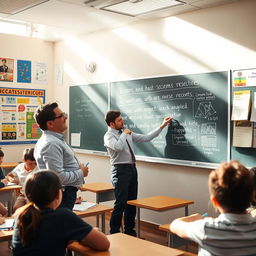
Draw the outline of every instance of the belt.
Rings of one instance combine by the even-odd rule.
[[[127,163],[128,164],[124,163],[120,163],[122,164],[116,164],[112,165],[115,167],[124,166],[130,167],[134,167],[137,165],[135,163],[131,164]]]

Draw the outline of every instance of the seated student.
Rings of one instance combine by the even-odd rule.
[[[28,202],[24,194],[24,189],[23,187],[25,180],[29,173],[31,173],[37,170],[38,170],[36,161],[33,154],[34,154],[34,149],[32,148],[28,148],[24,150],[23,155],[23,163],[21,163],[17,166],[7,175],[7,179],[11,182],[18,184],[22,187],[20,195],[18,196],[14,205],[13,210],[14,212],[20,207],[24,205]]]
[[[5,187],[3,186],[7,185],[8,181],[5,177],[5,175],[4,175],[2,167],[0,167],[0,188]],[[1,203],[0,204],[0,216],[5,216],[7,213],[8,212],[5,206]],[[1,149],[0,147],[0,166],[3,163],[4,153]]]
[[[190,239],[199,244],[198,256],[209,256],[216,255],[221,256],[234,255],[256,255],[256,221],[246,210],[252,201],[253,191],[253,181],[251,176],[249,170],[242,165],[237,161],[232,161],[229,163],[224,163],[220,165],[220,167],[210,173],[208,187],[209,185],[210,196],[213,206],[219,210],[220,214],[217,218],[202,218],[200,214],[195,214],[190,216],[179,218],[173,221],[170,226],[170,231],[185,239]]]
[[[82,244],[97,250],[107,250],[110,244],[106,236],[98,230],[93,228],[70,210],[66,208],[58,208],[62,200],[62,187],[59,178],[53,171],[44,170],[29,174],[25,183],[25,193],[30,203],[17,210],[18,216],[15,221],[13,238],[12,242],[13,250],[13,256],[30,256],[34,255],[41,256],[65,256],[65,250],[69,242],[74,241],[78,241]]]

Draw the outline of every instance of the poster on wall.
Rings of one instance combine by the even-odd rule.
[[[14,59],[6,58],[0,58],[0,81],[13,82],[13,77],[14,63]]]
[[[20,83],[31,83],[31,61],[23,60],[17,60],[17,82]]]
[[[41,137],[41,131],[36,122],[33,116],[36,109],[40,104],[45,103],[45,90],[41,89],[10,88],[0,87],[0,110],[1,108],[0,116],[1,126],[0,141],[0,145],[17,144],[29,144],[36,143],[37,139]]]
[[[250,69],[236,70],[233,71],[233,87],[245,87],[256,86],[256,69],[254,68]]]
[[[47,84],[47,71],[48,71],[47,67],[47,63],[39,62],[35,62],[34,67],[34,77],[35,81],[34,82],[38,84]]]

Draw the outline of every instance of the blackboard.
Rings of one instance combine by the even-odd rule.
[[[232,142],[231,140],[231,159],[238,160],[244,165],[248,167],[252,167],[256,166],[256,148],[232,147]],[[256,91],[256,83],[254,83],[254,86],[238,87],[234,87],[232,82],[232,87],[231,101],[232,103],[232,96],[234,91],[245,90],[250,90],[251,92],[252,103],[254,100],[254,94]],[[233,74],[238,72],[239,71],[241,72],[241,77],[242,79],[246,76],[242,74],[247,70],[235,70],[232,73],[232,81],[234,80]],[[232,120],[231,125],[231,137],[232,139],[232,135],[234,122]]]
[[[87,150],[93,152],[106,152],[103,142],[103,137],[107,129],[107,125],[105,125],[104,116],[107,111],[108,107],[108,84],[89,84],[91,85],[72,86],[70,87],[69,96],[69,139],[71,146],[75,148]],[[72,135],[80,133],[80,145],[76,146],[72,145]]]
[[[128,128],[135,132],[144,134],[149,132],[160,125],[165,116],[171,116],[175,119],[159,136],[149,143],[138,143],[135,147],[135,151],[137,158],[151,161],[171,163],[186,165],[195,165],[204,167],[213,166],[229,159],[229,110],[228,106],[229,102],[229,73],[225,71],[198,74],[158,77],[116,82],[111,83],[111,94],[110,109],[120,109],[120,110]]]

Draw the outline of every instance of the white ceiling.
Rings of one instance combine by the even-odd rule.
[[[84,0],[49,0],[49,1],[42,3],[13,15],[4,14],[0,9],[0,19],[3,20],[8,19],[27,22],[35,24],[40,24],[45,26],[35,25],[34,30],[44,30],[44,37],[46,40],[55,41],[63,38],[68,35],[77,35],[86,34],[101,30],[123,26],[135,22],[163,17],[166,17],[179,14],[204,8],[208,8],[224,4],[228,4],[237,1],[242,1],[240,0],[179,0],[186,4],[179,6],[159,11],[142,16],[132,17],[114,13],[89,7],[84,4]],[[25,0],[8,0],[8,3],[15,5]],[[1,2],[5,0],[0,0],[0,6],[1,8]]]

